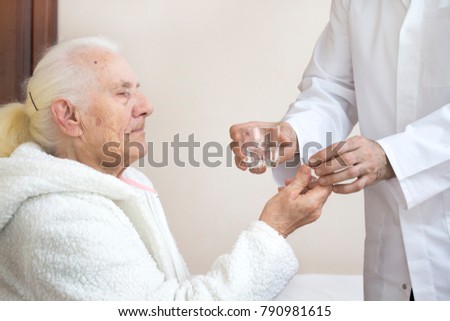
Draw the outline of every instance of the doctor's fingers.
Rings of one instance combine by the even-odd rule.
[[[361,136],[354,136],[345,141],[341,141],[331,145],[326,148],[319,151],[310,157],[308,163],[312,168],[316,168],[331,160],[339,157],[345,154],[356,150],[363,146],[365,141],[368,140]],[[353,162],[350,160],[345,161],[350,164]]]
[[[244,140],[245,138],[243,133],[242,128],[245,127],[245,124],[240,124],[236,125],[233,125],[230,129],[230,137],[232,141],[230,142],[229,147],[236,157],[236,160],[243,160],[245,157],[243,147]],[[237,164],[239,168],[239,162],[236,161],[236,166]]]
[[[244,171],[247,169],[246,163],[244,161],[245,155],[243,154],[239,143],[238,143],[234,141],[229,144],[229,147],[231,150],[235,155],[235,163],[238,168]]]
[[[238,168],[243,171],[247,170],[249,167],[247,163],[245,161],[246,157],[244,153],[242,144],[235,142],[231,142],[229,146],[235,155],[235,163]],[[261,174],[265,172],[266,170],[265,166],[261,166],[259,167],[252,168],[251,167],[250,172],[254,174]]]
[[[247,170],[247,166],[242,157],[241,159],[239,156],[235,156],[235,163],[238,168],[243,171]]]
[[[231,142],[229,146],[230,146],[230,148],[235,155],[235,163],[238,168],[243,171],[247,170],[248,167],[245,161],[245,156],[242,150],[241,144],[240,144],[236,142]]]
[[[245,142],[250,140],[248,139],[253,137],[253,133],[252,129],[257,127],[268,126],[274,126],[278,123],[269,122],[252,121],[248,122],[232,125],[229,130],[229,134],[232,141],[230,145],[241,146]]]
[[[252,125],[257,122],[246,122],[248,123],[243,123],[232,125],[229,130],[229,134],[232,141],[237,142],[242,142],[243,138],[244,140],[243,133],[245,133],[244,129]]]
[[[315,174],[319,176],[329,175],[355,165],[363,161],[364,159],[363,155],[360,149],[344,153],[343,153],[323,163],[319,166],[314,168]]]
[[[245,158],[243,157],[245,156],[242,149],[242,143],[237,141],[232,141],[229,145],[229,147],[233,153],[237,156],[241,158]]]
[[[348,194],[358,192],[362,190],[366,187],[372,184],[373,180],[371,180],[369,175],[363,175],[356,180],[352,183],[346,184],[339,184],[333,185],[333,192],[339,194]]]
[[[365,167],[360,164],[356,164],[358,165],[348,167],[342,170],[335,172],[326,175],[320,176],[318,181],[320,185],[325,186],[329,186],[346,181],[347,180],[354,179],[369,173]]]
[[[243,171],[245,171],[248,169],[253,174],[264,174],[262,173],[266,172],[266,168],[264,165],[257,167],[253,168],[249,168],[247,164],[244,160],[244,158],[242,158],[239,156],[235,156],[235,163],[238,168]]]
[[[249,169],[249,171],[253,174],[261,174],[265,173],[267,169],[266,166],[262,165],[254,168]]]

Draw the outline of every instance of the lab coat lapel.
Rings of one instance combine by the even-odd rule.
[[[397,93],[397,99],[396,103],[397,111],[397,132],[402,132],[408,124],[414,122],[417,118],[417,104],[419,100],[419,89],[413,87],[421,82],[419,81],[420,73],[420,60],[422,52],[421,43],[423,29],[424,1],[412,1],[403,23],[400,33],[400,38],[398,60]]]
[[[411,1],[412,0],[402,0],[403,3],[407,9],[409,8]]]

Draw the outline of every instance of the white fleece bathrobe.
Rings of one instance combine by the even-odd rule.
[[[146,190],[129,184],[113,176],[104,174],[75,161],[56,158],[47,154],[35,143],[22,144],[9,158],[0,158],[0,300],[269,300],[277,296],[296,272],[299,265],[287,241],[265,223],[258,221],[252,223],[248,229],[242,232],[230,254],[219,257],[206,275],[190,276],[170,232],[157,195]],[[151,183],[137,170],[130,168],[124,172],[124,177],[151,188]]]

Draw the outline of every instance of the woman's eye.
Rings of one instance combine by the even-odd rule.
[[[123,92],[120,92],[119,94],[120,96],[129,97],[130,95],[131,94],[127,91]]]

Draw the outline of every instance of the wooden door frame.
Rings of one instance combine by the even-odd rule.
[[[57,12],[58,0],[34,0],[32,10],[33,19],[32,34],[32,68],[35,67],[43,51],[50,46],[56,43],[57,39]]]
[[[0,36],[0,104],[23,99],[22,86],[24,80],[31,76],[32,71],[43,51],[49,46],[57,42],[57,0],[0,0],[0,28],[3,32]]]

